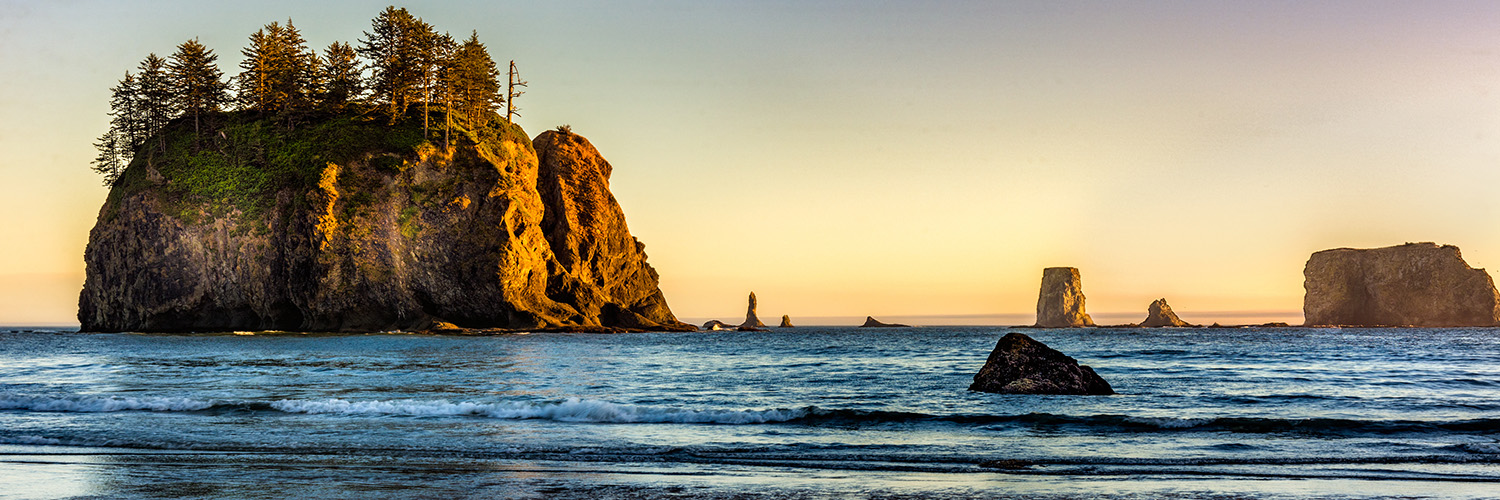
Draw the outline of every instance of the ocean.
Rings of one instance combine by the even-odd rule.
[[[944,327],[885,329],[810,327],[754,332],[465,336],[262,333],[209,335],[92,334],[0,328],[0,498],[859,498],[1500,498],[1500,329],[1085,329],[1019,330],[1093,367],[1119,394],[1112,396],[997,395],[966,391],[996,341],[1012,328]]]

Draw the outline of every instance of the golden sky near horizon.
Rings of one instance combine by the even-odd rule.
[[[1500,4],[1484,2],[697,2],[405,3],[414,14],[455,35],[475,29],[497,59],[515,59],[531,85],[519,123],[533,134],[565,122],[590,139],[615,166],[612,189],[659,272],[672,310],[685,319],[740,317],[746,292],[756,291],[764,318],[1031,314],[1043,266],[1080,267],[1091,313],[1140,313],[1155,298],[1166,297],[1185,320],[1208,323],[1246,311],[1280,311],[1279,321],[1300,322],[1302,266],[1314,250],[1433,241],[1460,246],[1471,266],[1500,268],[1500,197]],[[246,37],[263,24],[291,17],[313,46],[357,39],[385,2],[259,2],[208,8],[193,2],[0,2],[0,274],[0,324],[73,323],[87,233],[106,193],[87,166],[106,123],[108,88],[150,52],[168,55],[180,41],[196,36],[220,55],[221,68],[233,75]]]

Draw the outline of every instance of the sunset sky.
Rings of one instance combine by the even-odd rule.
[[[519,123],[533,135],[563,123],[590,139],[615,167],[611,187],[660,276],[671,309],[687,321],[739,318],[747,291],[756,291],[766,321],[785,313],[806,324],[865,317],[933,323],[1030,323],[1044,266],[1080,267],[1090,310],[1102,322],[1140,321],[1150,300],[1164,296],[1186,321],[1301,321],[1302,265],[1314,250],[1430,241],[1458,245],[1472,267],[1500,267],[1500,2],[871,2],[558,1],[399,4],[455,37],[475,30],[497,60],[514,59],[530,84]],[[266,23],[292,19],[313,47],[357,39],[387,2],[240,2],[207,9],[205,2],[0,1],[0,266],[0,324],[74,324],[84,245],[106,191],[88,167],[94,141],[107,127],[109,87],[150,52],[164,56],[195,36],[219,55],[222,70],[233,75],[247,36]]]

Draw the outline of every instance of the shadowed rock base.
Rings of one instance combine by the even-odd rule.
[[[1102,395],[1114,394],[1112,388],[1088,366],[1079,365],[1076,360],[1021,333],[1011,332],[1000,339],[985,364],[975,376],[969,390],[974,391],[1009,394]]]

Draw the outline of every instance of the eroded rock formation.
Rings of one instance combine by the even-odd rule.
[[[789,315],[783,315],[780,323],[779,328],[792,328],[795,326],[791,322]]]
[[[1088,366],[1079,365],[1076,360],[1023,334],[1011,332],[1000,339],[984,365],[976,375],[969,390],[974,391],[1009,394],[1111,395],[1115,393],[1108,383],[1100,377]]]
[[[878,328],[883,327],[889,328],[892,327],[910,327],[910,325],[890,323],[883,323],[868,315],[866,321],[860,327]]]
[[[1038,301],[1036,327],[1052,328],[1096,326],[1085,310],[1085,297],[1082,290],[1080,273],[1077,268],[1065,267],[1054,267],[1044,269]]]
[[[1304,313],[1306,325],[1403,326],[1492,326],[1500,324],[1500,296],[1486,270],[1468,267],[1456,246],[1428,243],[1409,243],[1399,246],[1371,249],[1335,249],[1316,252],[1309,259],[1304,270],[1305,283]]]
[[[737,327],[723,322],[719,320],[711,320],[703,324],[702,329],[708,331],[714,331],[731,330]]]
[[[754,292],[750,292],[748,299],[748,303],[746,317],[745,321],[739,326],[742,328],[765,328],[764,324],[758,317],[756,311],[758,302]]]
[[[372,331],[429,327],[521,329],[599,327],[614,330],[693,329],[677,321],[661,294],[641,244],[630,235],[608,185],[610,167],[586,140],[573,134],[547,132],[530,142],[520,128],[496,118],[470,135],[456,134],[451,150],[409,140],[422,132],[355,122],[304,123],[294,130],[273,125],[235,124],[231,116],[226,131],[203,134],[237,140],[202,150],[216,161],[190,163],[185,152],[131,164],[101,210],[86,251],[86,283],[80,298],[79,318],[84,331],[210,331],[237,330]],[[262,181],[223,194],[196,186],[208,168],[229,168],[237,162],[249,162],[245,172],[226,175],[262,175]],[[233,155],[295,143],[322,153],[299,158],[300,150],[276,150],[278,155]],[[189,121],[166,132],[185,136],[194,130]],[[362,136],[362,140],[333,145],[327,137]],[[260,130],[260,137],[233,127]]]
[[[1148,308],[1148,314],[1146,318],[1140,325],[1142,327],[1180,327],[1193,326],[1188,323],[1180,319],[1173,311],[1164,298],[1160,298],[1152,302]]]

